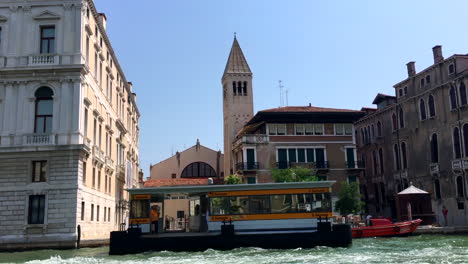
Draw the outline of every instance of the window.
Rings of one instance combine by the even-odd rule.
[[[457,108],[457,103],[456,92],[453,86],[452,85],[449,91],[450,105],[451,108],[450,109],[452,110],[456,108]]]
[[[374,149],[372,152],[373,171],[373,174],[376,175],[378,170],[377,168],[377,164],[376,153]]]
[[[84,113],[84,138],[85,142],[87,140],[88,124],[88,110],[89,109],[85,108]]]
[[[426,78],[426,83],[427,85],[430,84],[431,80],[431,76],[429,75],[427,75]]]
[[[104,218],[103,216],[103,221],[105,222],[107,218],[107,209],[105,206],[103,209],[103,214]]]
[[[400,160],[399,149],[397,144],[395,144],[394,147],[394,154],[395,166],[396,170],[400,170],[401,166]]]
[[[97,181],[98,179],[97,189],[100,190],[101,190],[101,169],[98,169],[98,177]]]
[[[107,213],[108,218],[107,221],[110,222],[110,207],[108,207],[108,215]]]
[[[401,148],[402,164],[403,166],[402,167],[403,169],[407,169],[407,155],[406,144],[407,143],[403,142],[401,144]]]
[[[45,206],[45,195],[30,195],[29,198],[28,219],[28,224],[44,224]]]
[[[313,124],[306,124],[304,125],[305,127],[305,135],[313,135],[314,131],[314,127]]]
[[[216,173],[214,169],[208,164],[203,162],[194,162],[185,167],[181,175],[182,178],[204,177],[216,177]]]
[[[405,86],[404,89],[404,95],[407,95],[407,86]]]
[[[463,137],[464,149],[464,153],[465,157],[468,156],[468,124],[464,124],[463,127]]]
[[[268,131],[269,135],[285,135],[286,133],[286,124],[268,124]]]
[[[84,221],[85,215],[85,203],[83,200],[81,203],[81,221]]]
[[[402,109],[400,106],[399,113],[399,117],[398,115],[399,121],[400,128],[404,128],[404,114]]]
[[[439,179],[435,179],[434,184],[436,199],[441,199],[441,192],[440,183]]]
[[[95,188],[96,184],[96,169],[97,168],[93,167],[92,172],[92,187]]]
[[[378,121],[377,124],[377,136],[380,137],[382,136],[382,126],[380,121]]]
[[[426,110],[425,103],[423,99],[420,99],[420,120],[425,120],[427,118],[426,114]]]
[[[374,124],[371,125],[371,131],[370,129],[371,133],[371,139],[374,140],[375,138],[375,131]]]
[[[355,148],[347,147],[345,149],[345,156],[347,164],[346,165],[347,168],[357,168],[355,167],[359,164],[358,163],[356,160],[355,153],[356,149]]]
[[[437,134],[432,134],[430,143],[431,147],[431,162],[434,163],[438,163],[438,147]]]
[[[460,137],[459,128],[457,127],[455,127],[453,131],[453,144],[454,154],[454,158],[457,159],[461,158],[461,152]]]
[[[425,86],[425,80],[423,77],[420,81],[420,86],[421,88]]]
[[[462,82],[460,85],[459,92],[460,90],[460,102],[462,106],[467,104],[467,98],[466,87],[464,83]]]
[[[237,93],[237,85],[235,84],[237,84],[234,80],[232,83],[233,95],[236,95]]]
[[[335,135],[352,135],[353,125],[351,124],[334,124],[335,130]]]
[[[396,131],[397,129],[397,120],[396,115],[394,112],[392,115],[392,127],[393,131]]]
[[[434,99],[433,95],[429,95],[428,103],[429,109],[429,117],[434,117],[435,115],[435,108]]]
[[[91,215],[90,220],[93,221],[94,221],[94,204],[91,204]]]
[[[462,176],[458,176],[456,179],[457,195],[458,198],[463,198],[464,196],[464,189],[463,178]]]
[[[378,152],[379,154],[379,159],[380,169],[380,173],[383,174],[384,172],[384,166],[383,151],[381,147]]]
[[[348,177],[348,183],[352,183],[357,182],[357,176],[355,175],[351,175],[349,176]]]
[[[44,134],[52,132],[53,108],[53,92],[50,88],[46,87],[40,87],[35,93],[35,99],[36,97],[35,105],[35,130],[34,128],[35,133]]]
[[[314,134],[317,135],[323,135],[323,131],[324,129],[323,124],[315,124],[314,127]]]
[[[402,97],[403,95],[403,90],[401,89],[398,90],[399,97]]]
[[[97,205],[96,214],[96,221],[99,221],[100,211],[100,207],[101,206]]]
[[[316,168],[327,168],[327,163],[325,160],[325,148],[277,148],[277,167],[280,169],[285,169],[290,167],[291,165],[309,163],[315,163]]]
[[[40,28],[40,53],[43,54],[51,54],[55,52],[55,26],[44,26]]]
[[[246,96],[247,94],[247,83],[245,80],[243,83],[243,95]]]
[[[83,184],[86,184],[87,172],[87,163],[85,162],[83,162],[82,174],[83,176]]]
[[[455,72],[454,65],[455,64],[450,64],[448,67],[449,74],[453,74]]]
[[[47,165],[47,161],[33,161],[32,164],[32,182],[45,182],[46,180]]]
[[[295,124],[295,134],[298,135],[304,135],[304,124]]]
[[[171,176],[172,179],[176,179],[176,174],[174,173],[172,173]]]
[[[86,62],[89,67],[89,58],[90,60],[89,54],[90,50],[89,41],[89,36],[87,36],[86,39]]]

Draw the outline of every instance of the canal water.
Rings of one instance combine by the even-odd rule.
[[[380,263],[468,263],[468,235],[453,235],[449,236],[435,235],[420,235],[404,238],[376,238],[358,239],[353,241],[353,246],[348,248],[335,248],[321,247],[310,249],[278,250],[269,250],[254,248],[245,248],[228,251],[222,251],[208,250],[204,252],[149,252],[140,254],[121,256],[108,256],[108,247],[94,248],[85,248],[78,250],[42,250],[12,253],[0,253],[0,263],[28,263],[32,264],[67,263],[85,264],[92,263],[137,263],[176,264],[183,263],[196,264],[200,263],[217,264],[223,263],[232,264],[255,263],[253,264],[274,263],[357,263],[361,264]]]

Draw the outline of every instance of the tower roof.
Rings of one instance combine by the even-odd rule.
[[[224,75],[228,73],[251,73],[251,71],[242,51],[236,37],[234,37],[234,40],[232,46],[227,63],[225,69],[223,76]]]

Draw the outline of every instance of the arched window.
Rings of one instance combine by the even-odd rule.
[[[53,106],[53,91],[48,87],[40,87],[35,93],[35,116],[34,133],[52,133]]]
[[[434,163],[438,163],[438,147],[437,134],[432,134],[430,143],[431,147],[431,162]]]
[[[181,175],[181,178],[205,177],[215,177],[217,176],[215,171],[209,164],[202,162],[194,162],[185,167]]]
[[[435,116],[435,108],[434,99],[433,95],[429,95],[428,103],[429,111],[429,116],[431,117]]]
[[[379,159],[380,169],[380,173],[383,174],[384,172],[384,168],[383,163],[384,165],[383,155],[383,151],[381,147],[379,150]]]
[[[382,126],[380,121],[378,121],[377,124],[377,134],[379,137],[382,136]]]
[[[468,156],[468,124],[465,124],[463,127],[463,136],[464,150],[465,156]]]
[[[374,124],[372,124],[371,127],[371,137],[373,141],[375,138],[375,133]]]
[[[466,105],[467,103],[466,88],[464,83],[462,82],[460,85],[459,92],[460,90],[460,101],[461,105]]]
[[[394,146],[394,154],[395,164],[395,168],[398,170],[400,170],[401,167],[400,158],[398,146],[396,143]]]
[[[425,120],[426,118],[426,110],[425,103],[423,99],[420,99],[420,118],[421,120]]]
[[[455,157],[453,158],[457,159],[461,158],[461,154],[460,137],[459,128],[457,127],[455,127],[453,131],[453,141],[454,155]]]
[[[242,95],[242,82],[240,81],[238,81],[237,86],[237,93],[240,95]]]
[[[392,127],[393,131],[397,130],[397,120],[396,115],[394,112],[392,115]]]
[[[243,94],[244,96],[247,95],[247,83],[245,80],[243,83]]]
[[[237,92],[237,88],[236,83],[234,80],[232,83],[233,93],[233,95],[236,95]]]
[[[441,199],[441,195],[440,182],[438,179],[435,179],[434,184],[436,199]]]
[[[374,149],[372,152],[373,171],[374,175],[377,175],[377,164],[376,153]]]
[[[458,176],[456,179],[457,189],[457,197],[462,198],[464,197],[464,191],[463,178],[462,176]]]
[[[404,116],[402,108],[400,108],[399,111],[399,115],[398,119],[399,117],[399,122],[400,128],[404,128]]]
[[[457,108],[457,103],[456,92],[453,86],[452,85],[449,91],[449,95],[451,108],[450,108],[451,110]]]
[[[361,128],[361,138],[363,146],[365,143],[365,135],[364,130],[365,129]]]
[[[402,167],[403,169],[407,169],[407,157],[406,144],[407,143],[403,142],[401,144],[401,148],[402,164],[403,166]]]

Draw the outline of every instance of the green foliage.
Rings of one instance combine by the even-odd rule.
[[[225,180],[226,184],[241,184],[242,182],[241,178],[239,176],[235,175],[229,175]]]
[[[354,182],[350,184],[346,182],[342,182],[340,191],[338,195],[339,200],[335,203],[335,207],[342,215],[355,214],[359,213],[363,205],[362,201],[360,200],[360,196],[358,188],[358,183]]]
[[[315,174],[314,176],[315,172],[311,169],[298,167],[297,168],[279,169],[275,168],[271,170],[273,180],[276,182],[301,182],[318,181],[318,178]]]

